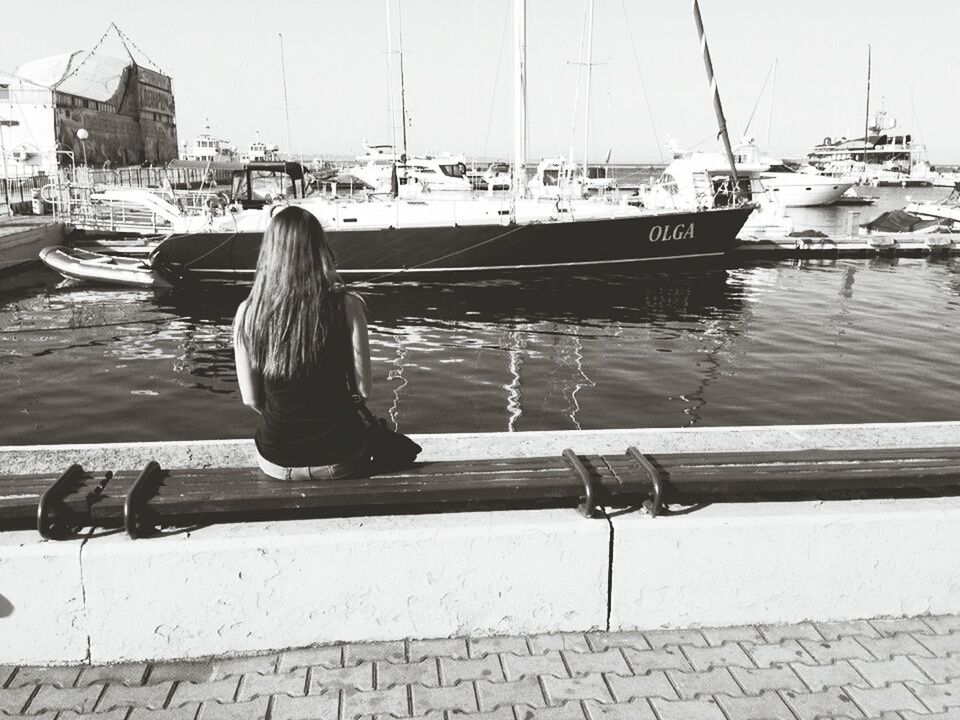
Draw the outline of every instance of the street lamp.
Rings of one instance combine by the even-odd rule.
[[[85,128],[81,128],[77,130],[76,135],[81,142],[82,149],[84,162],[83,163],[85,167],[87,164],[87,158],[85,146],[85,141],[89,136],[88,132]]]

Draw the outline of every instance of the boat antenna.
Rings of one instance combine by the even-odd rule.
[[[526,110],[526,0],[514,0],[515,78],[515,117],[514,140],[514,170],[512,182],[515,201],[524,198],[526,186],[527,127]]]
[[[405,102],[404,56],[403,49],[402,26],[402,1],[398,0],[397,4],[398,8],[398,29],[399,51],[399,69],[400,75],[402,134],[402,150],[401,160],[405,165],[407,161],[407,118]]]
[[[391,17],[392,12],[390,0],[385,0],[387,43],[388,96],[388,110],[389,126],[388,131],[392,153],[391,190],[391,197],[398,198],[398,186],[394,187],[393,179],[396,175],[396,153],[397,149],[395,119],[395,111],[393,91],[393,57]]]
[[[736,163],[733,154],[714,70],[704,28],[698,0],[693,0],[693,11],[699,37],[706,72],[713,95],[713,102],[719,128],[719,134],[722,138],[725,150],[730,167],[733,181],[732,194],[735,199],[739,189],[739,180],[736,168]]]
[[[771,87],[769,100],[767,126],[766,149],[769,154],[770,149],[771,134],[774,105],[774,101],[776,85],[776,79],[778,63],[778,59],[775,58],[773,66]]]
[[[869,141],[869,126],[870,104],[871,86],[872,64],[872,47],[868,43],[868,62],[867,73],[866,96],[866,105],[864,127],[864,144],[863,161],[866,166],[867,160],[867,149]]]
[[[283,38],[282,33],[278,33],[280,48],[280,54],[284,105],[288,154],[292,154],[291,128],[290,121],[289,110],[286,75],[285,68],[285,58]]]

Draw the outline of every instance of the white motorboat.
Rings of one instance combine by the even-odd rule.
[[[97,283],[159,289],[165,289],[173,286],[149,261],[142,259],[111,256],[63,246],[51,246],[40,251],[39,256],[43,263],[67,278]]]
[[[801,207],[824,206],[836,203],[854,184],[854,182],[809,172],[802,172],[788,165],[781,160],[765,157],[762,162],[769,163],[768,168],[760,173],[764,187],[774,194],[785,207]]]
[[[932,203],[923,203],[911,202],[904,209],[908,212],[926,218],[940,219],[960,223],[960,183],[958,183],[943,201]]]
[[[391,145],[370,145],[364,142],[365,152],[355,157],[357,163],[347,171],[375,188],[375,192],[386,193],[391,191],[394,171],[397,178],[399,195],[417,194],[421,192],[470,192],[473,188],[468,178],[465,157],[447,153],[435,155],[412,155],[406,158]]]

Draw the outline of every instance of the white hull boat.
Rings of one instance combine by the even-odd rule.
[[[40,251],[39,256],[43,263],[69,279],[98,283],[160,289],[171,288],[172,284],[147,261],[134,258],[127,258],[105,255],[65,246],[51,246]]]

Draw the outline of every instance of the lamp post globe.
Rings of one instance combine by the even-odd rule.
[[[87,166],[87,159],[85,145],[85,141],[89,136],[88,132],[85,128],[81,128],[76,131],[76,136],[81,142],[82,149],[84,161],[84,165]]]

